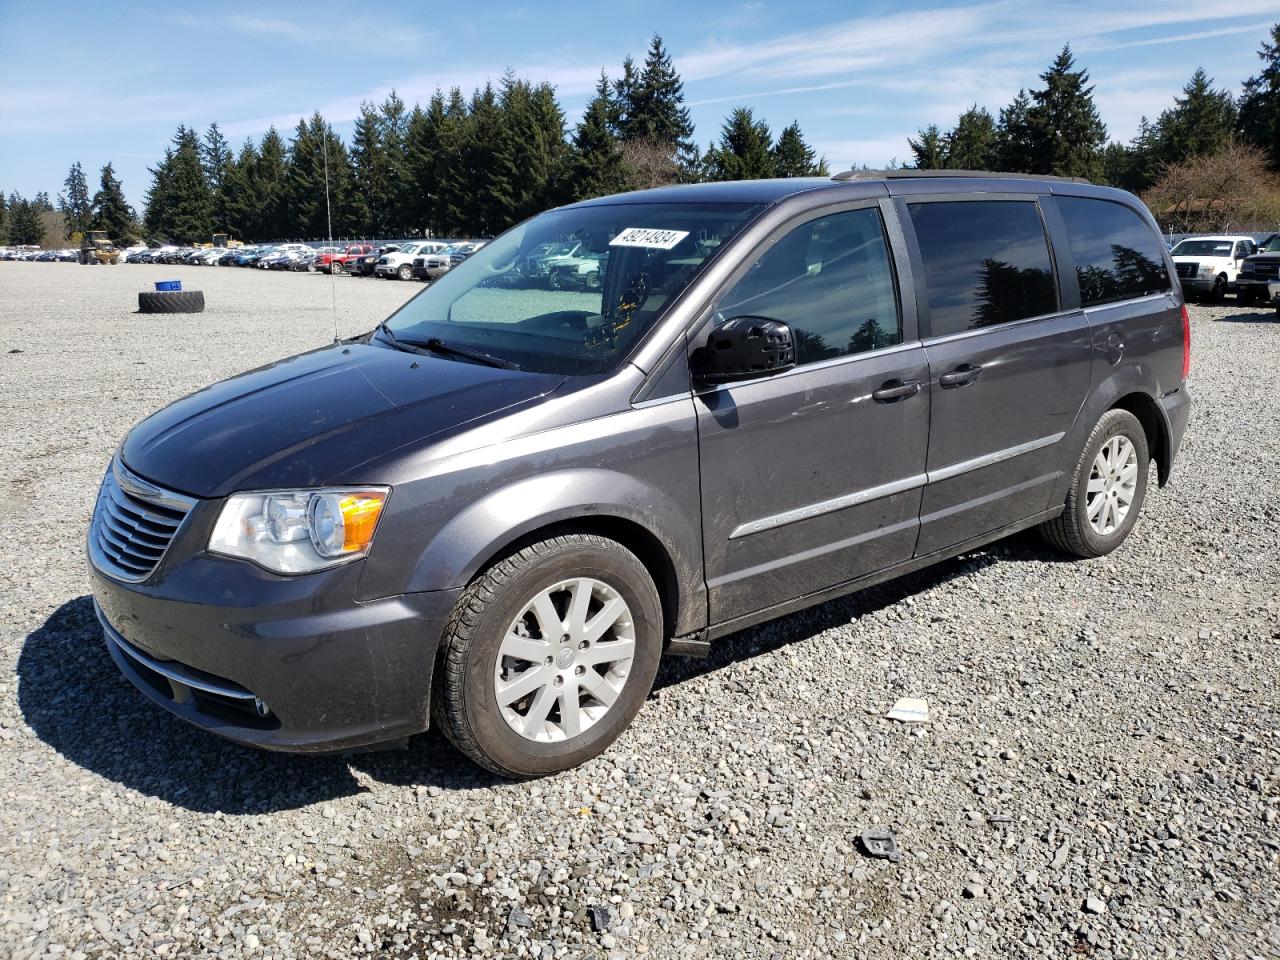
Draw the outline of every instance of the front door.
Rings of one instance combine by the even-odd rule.
[[[928,365],[916,335],[913,310],[904,326],[882,211],[875,203],[811,218],[779,231],[766,250],[718,300],[706,325],[690,344],[697,349],[714,323],[737,316],[767,317],[789,323],[796,339],[797,367],[775,376],[702,390],[695,395],[699,425],[703,530],[710,622],[721,623],[910,559],[916,541],[929,429]]]
[[[1062,448],[1090,388],[1093,351],[1090,326],[1080,309],[1062,309],[1046,232],[1035,196],[1004,196],[993,200],[915,201],[906,204],[920,250],[928,309],[924,347],[929,363],[932,420],[918,554],[922,556],[981,536],[1046,510],[1050,492],[1078,453]]]

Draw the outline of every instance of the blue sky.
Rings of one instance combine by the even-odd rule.
[[[140,207],[153,165],[179,122],[202,129],[215,119],[237,146],[247,136],[259,137],[271,122],[285,130],[317,108],[346,136],[362,99],[379,101],[394,87],[409,103],[456,84],[468,91],[510,68],[529,79],[552,81],[571,122],[577,120],[602,67],[615,76],[626,53],[641,60],[652,32],[661,33],[682,72],[699,142],[705,148],[732,107],[749,105],[777,131],[794,119],[833,169],[910,157],[906,138],[928,123],[948,125],[975,100],[995,112],[1040,73],[1066,41],[1091,73],[1100,110],[1113,138],[1130,139],[1142,115],[1158,115],[1198,65],[1234,92],[1259,67],[1256,52],[1270,24],[1280,19],[1280,0],[1242,0],[1210,5],[1159,0],[1014,3],[671,2],[648,0],[578,3],[301,3],[37,2],[0,1],[0,189],[30,196],[42,189],[57,194],[71,161],[80,160],[95,185],[100,165],[113,160],[131,202]]]

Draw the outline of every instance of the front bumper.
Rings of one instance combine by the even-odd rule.
[[[1265,278],[1253,279],[1242,275],[1237,281],[1237,290],[1241,293],[1252,293],[1258,299],[1280,305],[1280,278],[1275,279]]]
[[[240,561],[200,553],[142,584],[124,584],[89,566],[93,597],[110,653],[122,672],[152,701],[193,724],[231,740],[266,749],[292,751],[333,751],[398,740],[428,728],[432,670],[441,634],[459,591],[426,592],[365,602],[353,600],[361,562],[301,577],[279,577]]]
[[[1212,291],[1216,282],[1216,277],[1198,278],[1181,278],[1180,276],[1179,281],[1181,285],[1184,296],[1195,294],[1206,294]]]

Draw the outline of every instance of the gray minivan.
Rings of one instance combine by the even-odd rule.
[[[1111,552],[1134,528],[1153,462],[1166,482],[1188,418],[1189,321],[1155,222],[1132,194],[1055,178],[898,172],[670,187],[583,202],[537,215],[490,242],[366,335],[277,362],[199,391],[140,422],[122,442],[102,482],[87,545],[93,593],[111,654],[122,671],[153,701],[205,729],[243,743],[280,750],[335,750],[401,741],[435,721],[468,757],[507,777],[539,776],[585,762],[619,737],[647,697],[662,653],[699,654],[730,633],[1039,525],[1051,545],[1083,558]],[[538,250],[578,243],[598,267],[598,284],[554,289],[535,268]]]

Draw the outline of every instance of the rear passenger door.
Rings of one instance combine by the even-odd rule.
[[[919,258],[913,254],[931,396],[931,428],[917,555],[926,555],[981,536],[1045,510],[1052,490],[1073,456],[1061,447],[1087,394],[1091,379],[1092,347],[1088,321],[1076,306],[1072,279],[1070,306],[1064,309],[1044,218],[1036,195],[992,194],[988,198],[934,196],[899,200]]]

